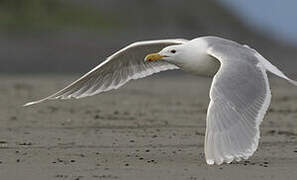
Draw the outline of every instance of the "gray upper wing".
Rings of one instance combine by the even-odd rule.
[[[168,63],[164,61],[160,61],[144,62],[144,58],[147,54],[158,51],[167,46],[172,45],[181,44],[187,41],[183,39],[170,39],[166,40],[158,40],[137,42],[130,45],[122,49],[106,59],[106,60],[77,80],[65,88],[50,96],[41,100],[32,102],[25,104],[26,106],[42,102],[46,100],[53,99],[57,99],[80,98],[93,95],[113,89],[116,89],[128,82],[129,80],[141,78],[161,71],[173,69],[177,69],[178,67],[174,65]]]
[[[207,114],[207,125],[205,141],[205,151],[206,159],[208,164],[220,164],[224,162],[228,163],[234,160],[246,159],[254,153],[258,145],[260,135],[259,126],[270,104],[271,94],[265,69],[257,59],[253,52],[248,50],[244,47],[236,47],[225,45],[210,47],[208,53],[220,61],[221,66],[213,80],[210,92],[210,102]]]

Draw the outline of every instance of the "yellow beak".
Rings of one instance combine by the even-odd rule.
[[[151,53],[153,54],[149,54],[145,57],[145,61],[151,61],[160,60],[165,56],[162,56],[157,53]]]

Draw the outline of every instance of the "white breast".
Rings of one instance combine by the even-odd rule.
[[[214,76],[215,74],[218,70],[220,66],[220,63],[214,58],[210,56],[206,55],[206,56],[201,57],[201,55],[199,59],[191,60],[193,61],[188,61],[188,63],[184,64],[180,68],[186,71],[196,75],[205,76]]]

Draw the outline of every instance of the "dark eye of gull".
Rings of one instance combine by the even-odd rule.
[[[170,52],[174,54],[175,52],[176,54],[176,50],[171,50]]]

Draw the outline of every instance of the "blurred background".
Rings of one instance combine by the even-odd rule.
[[[256,49],[263,55],[288,74],[297,75],[297,29],[296,12],[297,1],[261,0],[216,0],[189,0],[185,1],[175,0],[65,0],[0,0],[0,73],[7,74],[24,73],[28,74],[41,73],[81,73],[86,72],[91,68],[119,49],[133,42],[141,40],[172,38],[185,38],[190,39],[200,36],[213,35],[231,39],[250,46]]]

